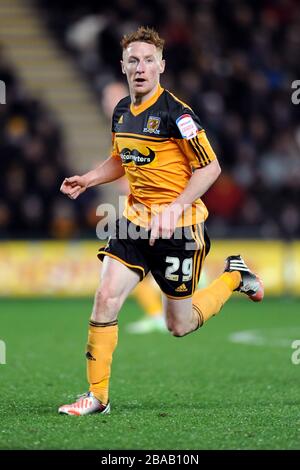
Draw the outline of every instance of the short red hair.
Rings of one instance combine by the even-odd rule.
[[[159,34],[152,28],[141,26],[135,32],[124,35],[120,43],[124,51],[130,44],[134,42],[145,42],[154,45],[158,50],[163,51],[164,43],[164,39],[160,38]]]

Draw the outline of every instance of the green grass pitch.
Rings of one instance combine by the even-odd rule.
[[[0,339],[6,344],[6,364],[0,364],[1,401],[0,449],[230,449],[300,449],[300,365],[292,364],[292,341],[300,338],[300,301],[295,299],[268,299],[258,305],[244,299],[234,299],[228,302],[219,316],[210,320],[201,330],[184,338],[175,338],[168,334],[158,333],[136,336],[125,332],[125,324],[136,319],[142,314],[134,300],[129,300],[123,309],[120,318],[119,344],[114,356],[110,396],[113,412],[108,416],[69,417],[57,415],[57,406],[71,401],[79,393],[86,391],[84,350],[87,334],[87,324],[92,304],[92,300],[0,300]],[[254,343],[230,342],[230,335],[236,334],[245,341],[254,337]]]

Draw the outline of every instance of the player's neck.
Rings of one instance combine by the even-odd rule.
[[[154,88],[148,93],[144,95],[137,94],[131,93],[131,100],[132,104],[134,107],[138,107],[152,98],[157,93],[160,86],[159,82],[155,88]]]

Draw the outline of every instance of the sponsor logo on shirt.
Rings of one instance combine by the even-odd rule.
[[[130,164],[128,163],[133,162],[138,166],[140,166],[145,165],[150,163],[154,160],[155,156],[155,152],[151,149],[149,147],[145,147],[149,150],[149,155],[145,155],[140,152],[136,149],[130,150],[132,149],[125,148],[121,150],[120,154],[122,159],[122,163],[125,164]]]
[[[188,114],[184,114],[177,118],[176,123],[181,134],[183,138],[188,140],[193,138],[196,137],[197,133],[197,127],[192,117]]]

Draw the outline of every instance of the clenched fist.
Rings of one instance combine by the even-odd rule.
[[[74,175],[76,176],[68,177],[70,178],[65,178],[60,188],[60,191],[64,194],[66,194],[69,198],[74,199],[75,199],[87,189],[87,184],[86,179],[82,176]]]

